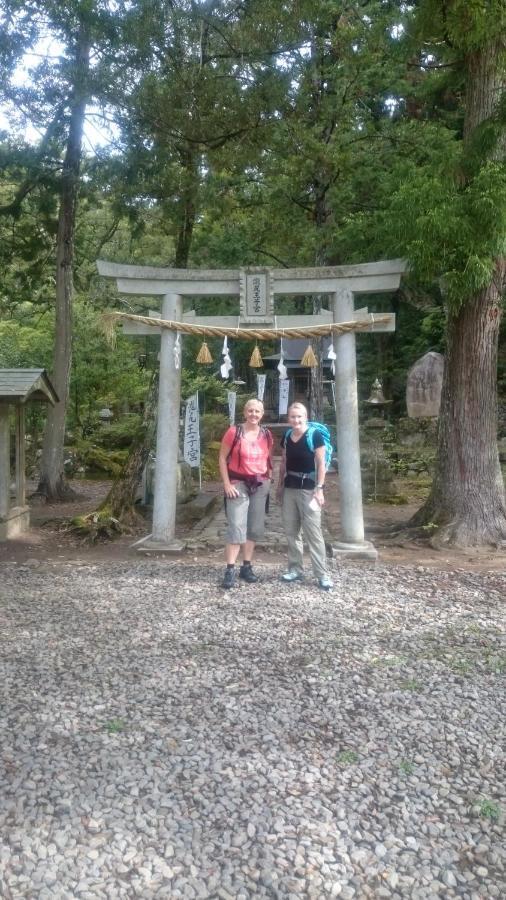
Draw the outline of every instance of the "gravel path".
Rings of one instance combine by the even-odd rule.
[[[504,621],[506,576],[349,565],[335,570],[336,590],[327,596],[311,585],[281,586],[275,568],[262,567],[263,582],[224,593],[216,584],[222,570],[150,560],[110,566],[38,564],[35,560],[23,565],[0,564],[1,677],[0,682],[0,893],[3,898],[236,898],[466,898],[472,900],[506,896],[504,723],[506,718]]]

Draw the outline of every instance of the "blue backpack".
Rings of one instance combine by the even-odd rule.
[[[330,466],[333,454],[333,448],[330,433],[328,427],[321,423],[310,421],[308,421],[308,427],[306,433],[307,444],[310,451],[314,453],[314,435],[316,431],[321,435],[324,441],[325,453],[325,470],[327,471]],[[290,436],[293,429],[289,428],[286,434],[286,439]]]

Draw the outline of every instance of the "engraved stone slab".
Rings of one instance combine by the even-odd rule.
[[[418,360],[414,364],[408,372],[406,394],[406,400],[408,416],[412,418],[437,417],[439,413],[444,364],[444,356],[431,350]]]

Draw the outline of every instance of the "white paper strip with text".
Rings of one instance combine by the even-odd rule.
[[[266,378],[266,374],[257,374],[257,400],[263,401],[264,397]]]
[[[289,391],[289,379],[279,379],[279,415],[286,415],[288,407]]]
[[[184,443],[184,460],[192,467],[200,467],[200,443],[199,420],[199,414],[198,393],[197,393],[188,398],[186,405]]]

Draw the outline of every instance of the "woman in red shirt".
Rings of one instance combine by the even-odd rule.
[[[271,482],[273,437],[270,431],[260,425],[264,412],[263,402],[252,398],[244,406],[244,423],[239,427],[231,426],[222,439],[219,457],[219,467],[224,486],[228,526],[225,553],[227,565],[223,581],[223,588],[232,588],[235,583],[235,565],[241,546],[243,559],[238,576],[250,584],[258,580],[252,569],[251,563],[256,542],[263,538],[265,522],[265,510]]]

